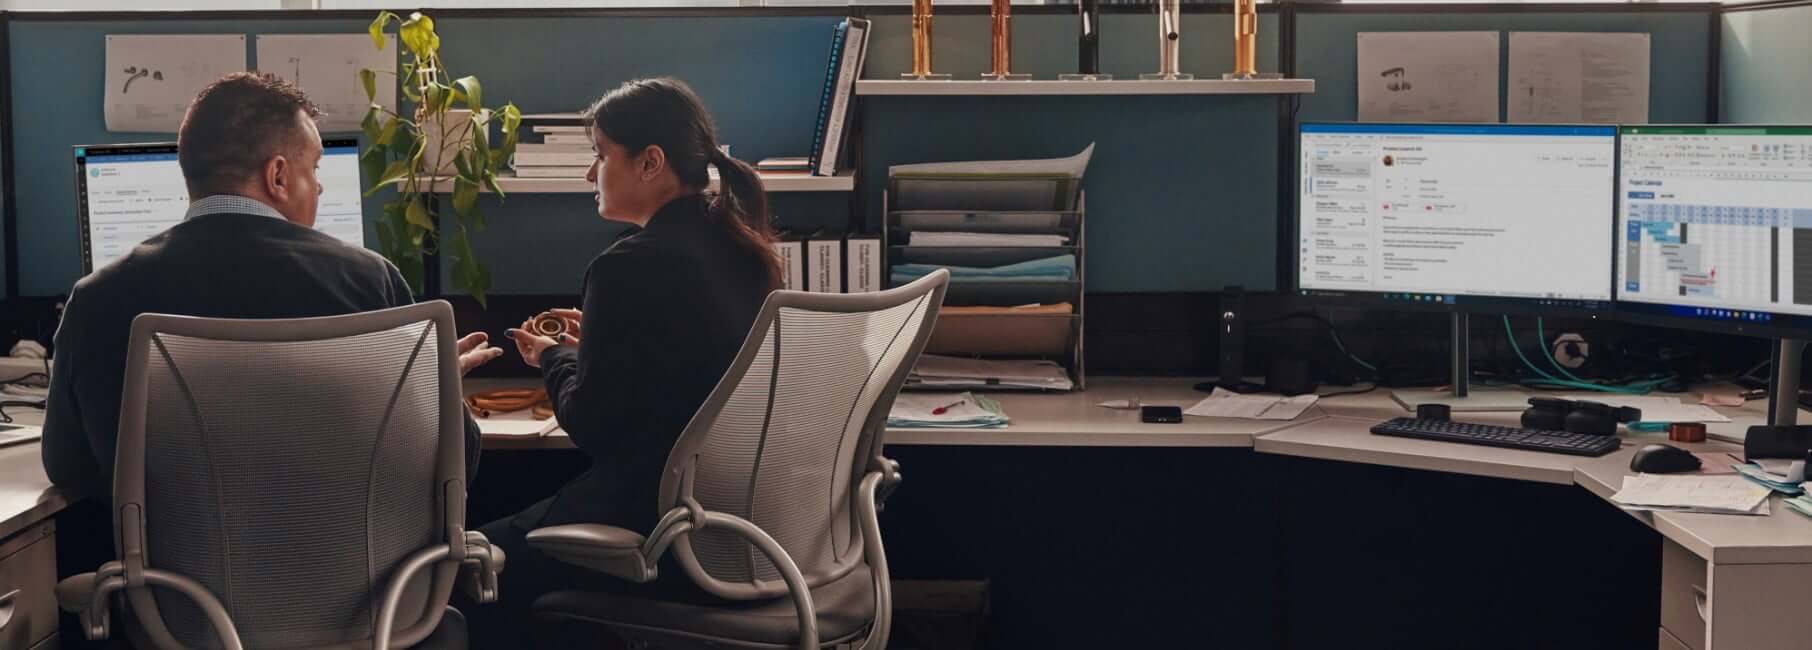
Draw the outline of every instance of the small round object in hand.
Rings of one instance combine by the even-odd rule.
[[[1705,442],[1707,435],[1707,429],[1705,423],[1695,422],[1674,422],[1669,424],[1668,430],[1669,440],[1675,442],[1686,442],[1690,443]]]
[[[566,321],[550,312],[543,312],[530,321],[530,331],[534,334],[551,338],[558,339],[567,332]]]

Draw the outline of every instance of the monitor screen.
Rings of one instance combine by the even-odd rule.
[[[1602,310],[1610,305],[1617,130],[1610,126],[1375,124],[1303,124],[1300,133],[1298,290],[1308,296],[1368,298],[1444,308],[1528,307]]]
[[[1625,126],[1622,131],[1617,276],[1620,311],[1725,323],[1758,329],[1812,325],[1812,127],[1676,126]]]
[[[181,221],[188,210],[189,197],[178,161],[176,144],[165,143],[75,147],[75,156],[78,185],[78,213],[85,274],[125,255],[146,239]],[[315,228],[351,244],[363,247],[364,232],[357,141],[353,139],[324,140],[323,155],[317,176],[324,190],[320,198]]]

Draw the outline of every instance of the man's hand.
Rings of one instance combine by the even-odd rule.
[[[475,332],[459,339],[456,346],[459,362],[459,369],[462,377],[474,369],[502,356],[503,352],[501,348],[493,347],[488,344],[488,335],[482,332]]]

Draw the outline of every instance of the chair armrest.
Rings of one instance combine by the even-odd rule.
[[[459,581],[468,597],[474,602],[484,604],[495,602],[498,597],[498,577],[505,568],[507,556],[503,548],[491,544],[483,534],[477,531],[465,531],[466,550]]]
[[[59,609],[66,613],[78,614],[88,608],[98,581],[98,575],[92,571],[68,577],[58,582],[55,588],[55,593]]]
[[[594,570],[637,583],[644,583],[654,580],[657,574],[653,564],[642,550],[646,539],[643,535],[618,527],[600,524],[569,524],[539,528],[528,533],[527,540],[530,546],[562,562]]]

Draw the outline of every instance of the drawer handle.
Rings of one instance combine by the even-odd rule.
[[[1699,586],[1695,585],[1692,587],[1694,595],[1694,603],[1701,620],[1708,620],[1707,609],[1707,596],[1704,589]]]
[[[16,589],[3,595],[0,595],[0,630],[4,630],[12,621],[14,617],[15,609],[14,602],[21,591]]]

